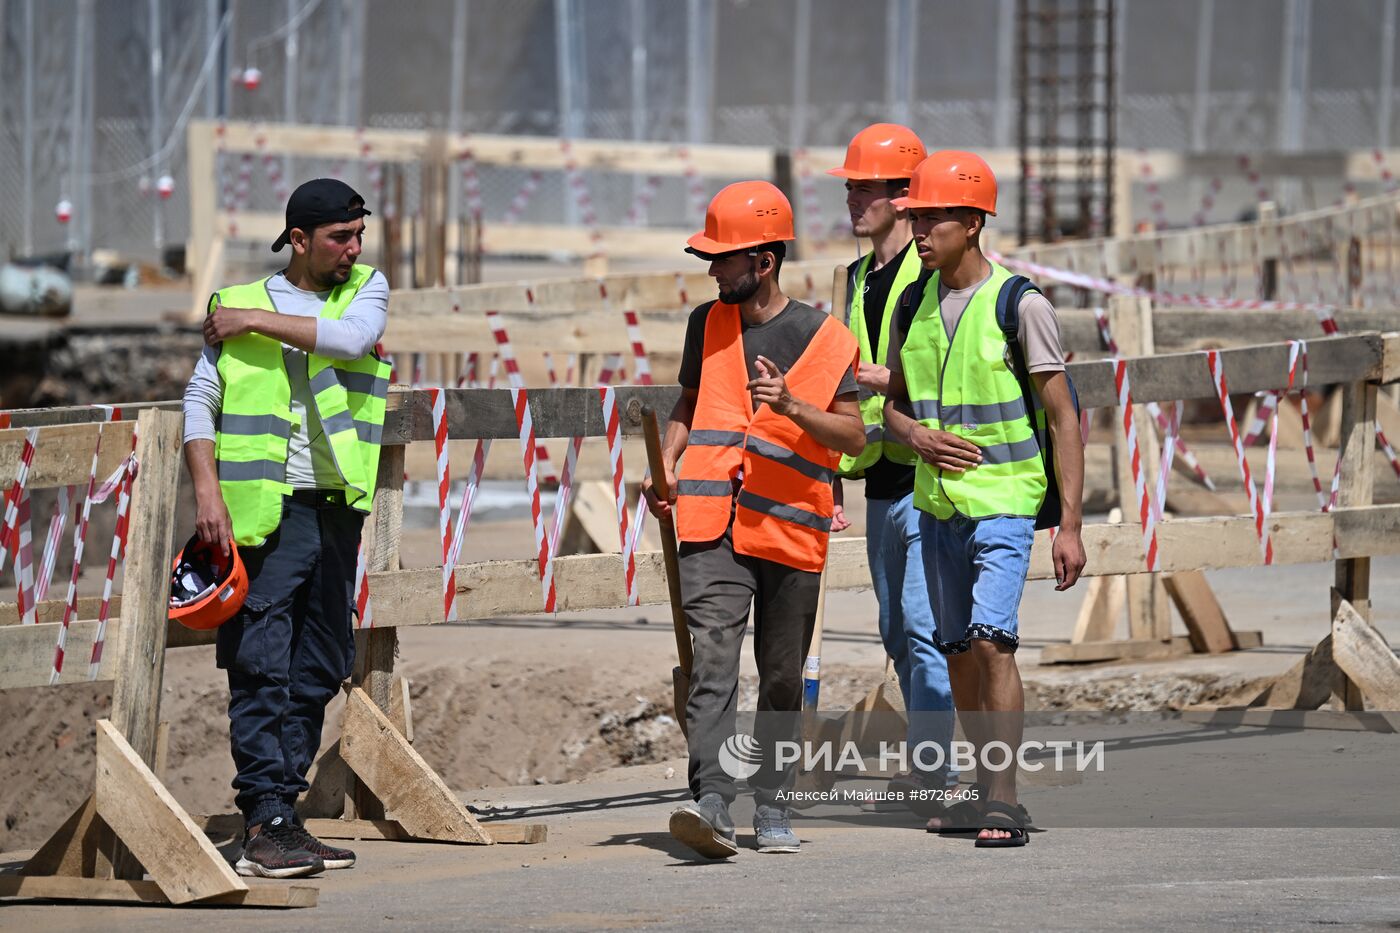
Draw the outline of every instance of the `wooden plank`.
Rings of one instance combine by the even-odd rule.
[[[1107,577],[1098,576],[1089,578],[1070,642],[1103,641],[1111,639],[1126,608],[1126,577],[1120,576]],[[1107,515],[1106,522],[1113,524],[1122,522],[1122,509],[1116,506]]]
[[[1208,369],[1205,354],[1196,352],[1167,354],[1128,360],[1128,371],[1135,403],[1216,397]],[[1381,378],[1383,341],[1379,335],[1354,335],[1309,340],[1310,385],[1315,386]],[[1287,343],[1220,350],[1220,355],[1230,392],[1240,394],[1287,387]],[[1117,404],[1111,367],[1103,361],[1073,362],[1066,367],[1076,385],[1082,407],[1103,407]]]
[[[421,289],[395,289],[392,296],[394,316],[445,318],[453,313],[475,318],[488,309],[503,313],[508,328],[516,315],[610,311],[615,328],[620,309],[633,309],[640,313],[649,351],[652,339],[647,328],[647,317],[658,312],[685,312],[714,295],[714,283],[703,267],[688,267],[683,271],[613,273],[602,277],[570,277],[529,281],[499,282]],[[784,291],[792,297],[809,302],[826,297],[814,291],[833,264],[826,259],[801,262],[787,261],[784,265]],[[512,341],[519,349],[521,339],[529,340],[531,335],[512,332]],[[521,322],[530,323],[527,315]]]
[[[1182,720],[1220,728],[1251,727],[1283,729],[1321,729],[1343,731],[1366,731],[1391,735],[1400,730],[1400,716],[1391,713],[1332,710],[1222,709],[1188,709],[1182,713]]]
[[[1338,502],[1340,506],[1359,507],[1370,505],[1373,500],[1376,408],[1378,391],[1375,383],[1353,382],[1343,387],[1340,447],[1342,464]],[[1348,556],[1336,561],[1332,599],[1333,618],[1337,618],[1344,603],[1348,603],[1362,619],[1369,620],[1371,616],[1370,593],[1371,561],[1369,556]],[[1346,709],[1363,709],[1364,698],[1350,680],[1344,682],[1341,695]],[[1334,637],[1334,657],[1337,648]]]
[[[138,417],[139,440],[135,451],[141,466],[134,483],[130,508],[131,519],[123,581],[125,596],[122,636],[114,646],[117,654],[110,719],[124,743],[128,743],[142,763],[153,764],[162,687],[167,631],[172,539],[182,450],[182,414],[174,412],[144,411]],[[139,879],[142,871],[119,843],[112,856],[116,878]],[[99,782],[99,813],[108,818],[103,808]],[[120,828],[109,820],[120,837]]]
[[[1332,624],[1332,649],[1335,662],[1351,682],[1356,685],[1371,708],[1392,711],[1400,711],[1400,663],[1380,632],[1363,619],[1349,602],[1342,601]]]
[[[124,421],[99,426],[95,424],[61,425],[40,428],[27,486],[31,490],[67,485],[82,484],[86,488],[98,435],[102,431],[102,448],[98,465],[99,482],[109,476],[130,452],[134,422]],[[7,475],[5,479],[6,489],[13,480],[13,467],[19,461],[27,431],[23,428],[0,430],[0,464]]]
[[[420,841],[395,820],[373,820],[311,819],[306,821],[306,828],[316,837],[326,839],[409,841]],[[543,824],[533,823],[503,823],[492,822],[480,824],[496,844],[543,844],[547,838],[547,827]]]
[[[110,721],[143,762],[153,762],[158,718],[167,629],[172,538],[182,446],[182,415],[161,411],[145,411],[139,417],[140,437],[136,454],[142,466],[134,484],[130,510],[131,519],[123,583],[124,598],[121,637],[116,644],[117,663]]]
[[[106,823],[98,816],[95,797],[90,794],[60,827],[27,861],[23,870],[26,875],[35,876],[63,875],[72,877],[103,878],[111,876],[111,865],[108,857],[115,837]]]
[[[403,511],[404,446],[382,448],[378,469],[373,509],[367,523],[368,535],[364,543],[367,570],[373,572],[395,571],[398,567]],[[393,627],[376,627],[356,632],[356,660],[352,683],[364,689],[368,697],[385,713],[390,709],[394,661],[397,648],[397,633]],[[355,817],[381,818],[385,815],[381,800],[360,782],[352,779],[347,781],[348,801]],[[406,399],[403,395],[388,401],[395,409]],[[380,612],[380,602],[376,594],[374,598],[375,611]],[[345,742],[341,741],[341,757],[345,756]]]
[[[1367,554],[1378,556],[1400,553],[1400,504],[1334,512],[1276,512],[1270,517],[1276,565],[1329,562],[1332,558],[1332,533],[1335,528],[1343,557]],[[1262,562],[1252,520],[1249,516],[1174,519],[1159,526],[1160,570],[1164,572],[1259,566]],[[459,613],[464,620],[541,612],[536,563],[529,559],[460,565],[456,570]],[[562,555],[555,564],[559,611],[624,607],[623,572],[619,555]],[[378,624],[409,625],[441,623],[440,569],[431,568],[371,575]],[[1086,577],[1145,572],[1140,529],[1128,524],[1097,524],[1084,527],[1083,538],[1088,558]],[[869,587],[864,538],[832,540],[828,586],[833,589],[857,589]],[[637,576],[643,605],[665,604],[667,598],[659,551],[637,553]],[[1032,549],[1030,580],[1054,579],[1048,540],[1039,535]]]
[[[1124,515],[1137,516],[1141,510],[1131,463],[1137,461],[1144,476],[1150,496],[1157,471],[1158,451],[1155,426],[1143,405],[1134,404],[1133,411],[1137,439],[1136,450],[1128,447],[1126,434],[1121,430],[1114,431],[1115,467],[1119,505]],[[1130,638],[1159,640],[1170,637],[1170,611],[1165,593],[1156,575],[1135,575],[1126,580],[1126,600]],[[1131,357],[1149,357],[1154,354],[1152,305],[1148,299],[1116,296],[1110,302],[1109,313],[1112,330],[1121,353]]]
[[[148,904],[155,905],[176,903],[166,897],[156,882],[141,880],[104,880],[70,877],[33,877],[0,874],[0,897],[29,899]],[[237,891],[212,896],[197,901],[202,905],[236,906],[266,908],[308,908],[317,906],[319,888],[304,885],[277,883],[263,883]]]
[[[1153,639],[1133,639],[1085,642],[1072,644],[1049,644],[1041,649],[1040,664],[1103,662],[1114,660],[1138,660],[1166,658],[1190,654],[1192,649],[1188,639],[1180,636],[1163,640]]]
[[[54,623],[61,622],[65,611],[66,600],[60,599],[40,601],[35,607],[36,624]],[[73,620],[95,619],[100,609],[101,597],[79,597]],[[20,624],[21,622],[16,603],[0,603],[0,627]],[[120,594],[114,594],[111,603],[109,626],[116,623],[115,617],[120,615]]]
[[[310,786],[297,810],[306,818],[338,818],[345,810],[347,793],[353,792],[354,779],[340,754],[339,739],[317,759],[308,775]]]
[[[1201,653],[1221,653],[1236,649],[1235,639],[1221,607],[1203,573],[1193,571],[1165,575],[1163,581],[1165,588],[1183,619],[1193,651]]]
[[[95,798],[98,815],[108,824],[127,848],[144,865],[164,895],[175,905],[247,889],[243,882],[109,720],[97,720],[97,772]]]
[[[388,714],[389,718],[408,743],[412,743],[414,739],[413,719],[411,706],[410,685],[408,678],[401,676],[397,676],[393,679]]]
[[[16,409],[9,412],[11,427],[16,428],[71,424],[87,424],[106,421],[105,410],[93,405],[81,405],[47,408]],[[113,406],[121,409],[123,418],[133,419],[142,411],[149,409],[176,411],[182,410],[182,402],[178,400],[151,402],[124,402]],[[89,445],[88,452],[88,463],[90,467],[91,449]]]
[[[56,642],[61,623],[46,623],[31,625],[0,626],[0,690],[49,686],[54,662]],[[96,621],[70,623],[66,644],[66,659],[59,684],[86,683],[89,678],[89,660],[97,627]],[[108,682],[113,680],[117,669],[121,627],[118,620],[109,620],[104,651],[96,680]]]
[[[1187,636],[1173,636],[1167,639],[1119,639],[1091,642],[1046,645],[1041,651],[1040,664],[1097,662],[1119,660],[1139,660],[1175,657],[1192,653],[1195,649]],[[1256,630],[1237,632],[1238,649],[1259,648],[1263,643],[1262,633]]]
[[[1248,705],[1282,709],[1316,709],[1344,688],[1344,676],[1335,663],[1332,652],[1332,637],[1329,633],[1301,659],[1263,688]]]
[[[342,756],[354,773],[412,835],[428,839],[490,845],[493,841],[466,808],[398,731],[363,689],[356,687],[349,694],[341,742]]]

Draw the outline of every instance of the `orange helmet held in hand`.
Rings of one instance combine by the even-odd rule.
[[[917,166],[911,178],[908,195],[891,201],[895,206],[908,209],[967,207],[981,210],[995,216],[997,189],[995,177],[986,162],[974,153],[954,150],[942,150],[932,154]]]
[[[767,181],[744,181],[728,185],[715,195],[707,208],[704,230],[691,236],[687,241],[686,251],[704,258],[775,242],[795,239],[791,204],[781,190]]]
[[[883,180],[911,178],[916,166],[926,158],[926,149],[915,133],[905,126],[888,123],[876,123],[858,132],[849,144],[843,166],[828,170],[827,174],[854,180]]]
[[[235,544],[229,542],[230,554],[224,555],[220,547],[201,541],[197,535],[189,540],[173,563],[168,618],[192,629],[199,630],[215,629],[234,616],[242,606],[248,593],[249,580]]]

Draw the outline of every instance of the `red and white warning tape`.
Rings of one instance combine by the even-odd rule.
[[[538,568],[544,594],[544,607],[546,612],[554,613],[556,605],[556,594],[553,576],[553,561],[541,510],[539,487],[536,472],[536,452],[535,433],[526,390],[522,387],[514,387],[510,389],[517,423],[528,496],[531,501],[531,511],[538,562]]]
[[[1213,481],[1203,468],[1194,454],[1180,437],[1179,433],[1173,432],[1173,441],[1176,453],[1206,487],[1213,491],[1215,487]],[[1111,333],[1109,321],[1106,311],[1100,307],[1095,307],[1093,311],[1100,334],[1107,350],[1115,357],[1120,356],[1119,348]],[[1166,431],[1167,420],[1158,403],[1150,402],[1144,406],[1161,430]]]
[[[19,500],[24,493],[35,453],[39,432],[38,426],[27,430],[15,479],[5,498],[3,526],[0,526],[0,570],[3,570],[9,548],[16,542]]]
[[[445,399],[441,388],[430,388],[426,391],[431,399],[439,512],[439,532],[441,540],[442,574],[444,609],[444,621],[456,621],[456,593],[454,565],[452,559],[452,534],[450,510],[450,471],[445,412]]]
[[[605,256],[606,252],[604,240],[592,198],[585,179],[574,157],[571,140],[561,138],[560,145],[565,161],[564,169],[567,183],[578,207],[581,222],[588,229],[590,242],[593,250],[593,256]]]
[[[1230,434],[1235,451],[1241,477],[1249,502],[1249,508],[1254,517],[1256,532],[1265,564],[1272,564],[1272,546],[1270,537],[1267,532],[1264,508],[1252,477],[1237,423],[1229,396],[1227,383],[1218,351],[1210,349],[1207,353],[1207,363]]]
[[[118,502],[116,521],[104,582],[98,618],[98,624],[89,663],[89,681],[97,680],[104,648],[107,625],[110,618],[111,601],[117,565],[124,558],[129,526],[129,510],[134,484],[139,467],[134,452],[137,440],[135,427],[133,430],[133,454],[124,462],[123,477]]]
[[[1157,544],[1156,529],[1157,517],[1148,494],[1136,429],[1129,381],[1125,360],[1120,358],[1112,361],[1115,384],[1129,456],[1140,521],[1143,533],[1143,545],[1147,569],[1154,572],[1157,568]]]
[[[54,511],[51,519],[39,575],[35,587],[35,601],[40,602],[46,598],[56,566],[58,552],[68,516],[72,509],[72,502],[77,486],[63,486],[58,488]]]
[[[497,345],[500,358],[504,365],[510,386],[514,389],[523,390],[525,385],[516,356],[499,312],[487,310],[485,314],[494,339]],[[552,473],[548,452],[542,444],[538,444],[534,455],[539,462],[540,471],[543,481],[549,483],[557,483],[559,478]],[[534,302],[533,292],[527,289],[527,300],[532,307]]]
[[[626,223],[630,226],[641,226],[647,216],[647,212],[660,184],[659,176],[652,175],[647,177],[639,189],[633,202],[629,208],[626,217]]]
[[[683,172],[686,186],[689,214],[699,222],[703,222],[708,206],[705,196],[704,181],[690,152],[687,147],[678,147],[676,151],[677,156],[683,160],[685,164]]]
[[[370,598],[367,565],[367,558],[362,538],[357,557],[356,577],[354,586],[356,602],[357,628],[373,628],[372,604]]]
[[[542,173],[538,171],[531,171],[522,186],[513,197],[502,217],[501,224],[506,225],[513,225],[519,223],[535,194],[538,190],[542,182]]]
[[[480,223],[483,213],[483,202],[479,174],[474,154],[471,149],[466,149],[462,155],[461,160],[461,169],[462,189],[467,213],[474,220]]]
[[[616,392],[612,387],[599,386],[599,393],[605,428],[619,531],[621,555],[623,563],[626,599],[628,605],[635,605],[634,598],[636,588],[635,553],[629,549],[628,519],[619,416],[616,403]]]
[[[1271,310],[1312,312],[1318,319],[1325,334],[1331,335],[1338,332],[1333,306],[1318,303],[1284,302],[1247,299],[1232,299],[1149,290],[1075,272],[1047,266],[1017,258],[1010,258],[988,251],[989,258],[1009,268],[1041,280],[1049,280],[1100,293],[1148,298],[1160,304],[1186,306],[1228,310]]]
[[[799,188],[807,236],[816,239],[826,238],[827,230],[823,214],[815,175],[811,167],[809,155],[806,149],[794,150],[793,157],[798,166],[799,178]]]
[[[638,314],[635,310],[628,309],[624,311],[629,341],[631,345],[635,368],[636,383],[643,385],[652,385],[653,381],[647,356],[643,343]]]
[[[56,684],[62,672],[67,631],[77,608],[77,584],[81,569],[84,548],[97,481],[97,475],[104,425],[99,426],[86,493],[74,538],[74,559],[67,592],[62,623],[58,632],[53,668],[50,684]]]
[[[17,611],[22,623],[31,625],[36,621],[34,593],[34,562],[32,540],[31,503],[28,492],[24,491],[20,495],[17,509],[18,535],[15,569],[17,581]]]

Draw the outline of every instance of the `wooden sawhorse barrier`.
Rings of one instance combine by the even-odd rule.
[[[34,855],[20,874],[0,875],[0,897],[271,907],[314,907],[318,889],[305,884],[249,884],[235,874],[204,832],[226,830],[228,818],[192,818],[162,784],[157,734],[165,649],[212,643],[214,632],[192,632],[168,621],[169,568],[182,456],[181,418],[169,402],[145,407],[137,421],[106,423],[100,473],[113,469],[130,446],[131,431],[138,426],[140,472],[134,486],[123,595],[114,598],[97,680],[113,682],[112,712],[97,725],[97,765],[94,791]],[[483,844],[544,842],[546,828],[535,823],[482,826],[421,757],[391,718],[395,614],[385,605],[377,627],[360,633],[357,666],[349,693],[341,739],[321,761],[312,806],[332,807],[336,789],[347,796],[346,819],[310,818],[310,831],[327,838],[373,838]],[[71,485],[86,479],[103,412],[88,407],[13,413],[11,423],[41,427],[28,489]],[[61,600],[39,603],[36,624],[22,625],[13,604],[0,607],[0,689],[47,686],[53,669],[54,649],[64,610]],[[401,522],[403,445],[386,447],[367,546],[375,569],[395,567]],[[67,632],[67,664],[59,685],[86,681],[97,622],[74,621]],[[24,427],[0,432],[0,462],[15,463],[26,432]],[[79,599],[75,618],[86,620],[96,615],[97,599]]]

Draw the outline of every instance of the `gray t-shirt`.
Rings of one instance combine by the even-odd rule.
[[[787,373],[803,354],[828,315],[802,302],[791,299],[784,309],[766,322],[756,325],[741,323],[743,347],[750,378],[758,378],[756,358],[761,355],[775,364],[781,372]],[[704,350],[704,336],[707,315],[714,302],[708,302],[693,309],[688,321],[678,380],[681,386],[691,389],[699,389]],[[858,388],[852,367],[848,364],[836,392],[837,396],[856,393]]]
[[[1065,362],[1056,313],[1050,302],[1040,292],[1028,292],[1018,304],[1018,339],[1030,373],[1064,371]],[[940,283],[939,290],[940,313],[947,333],[954,334],[962,315],[974,295],[990,278],[990,272],[988,277],[975,285],[960,289],[950,289]],[[904,340],[904,335],[899,314],[892,315],[887,366],[893,372],[903,372],[900,354]]]
[[[340,478],[316,413],[307,377],[307,353],[284,344],[283,353],[291,391],[291,410],[296,422],[289,442],[286,481],[294,488],[333,488],[340,485]],[[339,320],[317,320],[316,353],[332,359],[355,360],[369,353],[382,336],[386,325],[389,290],[385,277],[376,270],[361,287]],[[217,366],[221,346],[205,347],[197,363],[184,395],[184,440],[215,440],[215,428],[222,405],[223,385]],[[330,292],[311,292],[293,286],[280,271],[268,280],[268,290],[277,313],[318,317]]]

